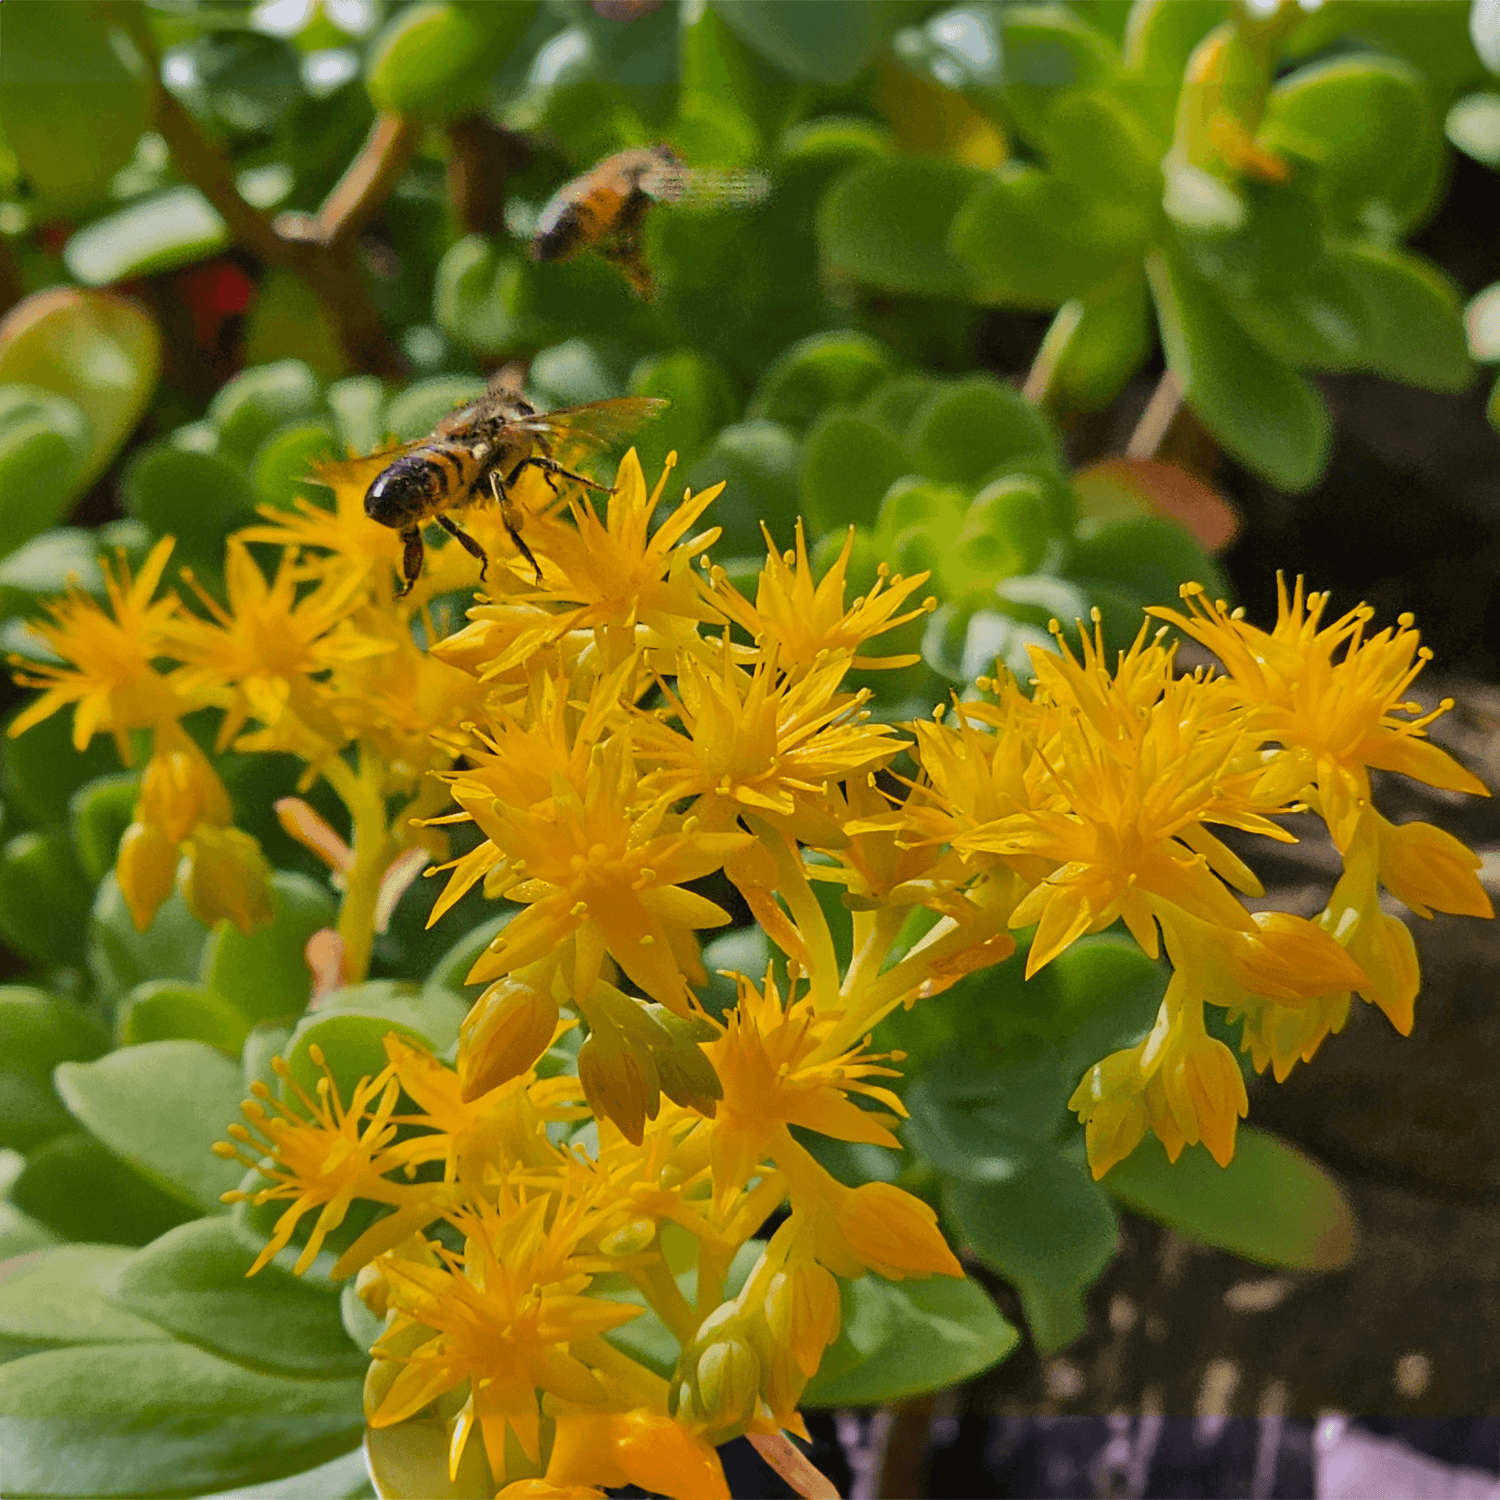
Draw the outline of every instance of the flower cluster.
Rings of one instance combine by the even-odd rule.
[[[1098,1061],[1073,1094],[1096,1177],[1155,1131],[1172,1156],[1199,1140],[1225,1164],[1247,1104],[1238,1063],[1204,1026],[1207,1004],[1240,1021],[1254,1066],[1284,1074],[1343,1024],[1356,992],[1409,1031],[1417,976],[1407,929],[1379,907],[1382,888],[1415,910],[1490,914],[1469,850],[1426,824],[1391,825],[1372,807],[1368,769],[1396,770],[1457,791],[1485,789],[1432,744],[1403,697],[1422,660],[1410,622],[1370,636],[1364,609],[1322,626],[1323,597],[1287,596],[1269,633],[1187,590],[1188,613],[1156,612],[1219,656],[1224,671],[1179,675],[1164,626],[1109,663],[1098,633],[1034,656],[1032,685],[1001,674],[904,733],[876,720],[849,674],[909,663],[870,644],[923,610],[922,579],[882,576],[850,602],[847,547],[818,580],[799,529],[791,552],[771,548],[750,598],[706,558],[717,533],[694,531],[716,490],[665,506],[629,454],[602,511],[584,497],[526,520],[541,577],[512,557],[495,514],[478,509],[470,524],[498,562],[465,626],[439,640],[425,602],[463,580],[464,552],[442,548],[410,600],[395,599],[396,538],[362,520],[355,484],[335,485],[336,509],[277,516],[230,543],[225,605],[156,599],[166,547],[102,609],[79,597],[58,606],[48,639],[67,665],[31,677],[48,690],[24,722],[75,701],[77,735],[153,728],[157,745],[119,871],[139,920],[150,920],[169,853],[201,866],[233,831],[210,764],[178,725],[194,706],[223,711],[222,743],[295,752],[346,800],[350,842],[293,799],[283,818],[341,879],[344,978],[362,977],[377,916],[450,824],[471,823],[477,842],[448,865],[434,920],[476,885],[513,912],[467,976],[477,994],[451,1066],[392,1033],[383,1070],[342,1099],[331,1073],[310,1093],[282,1065],[282,1097],[262,1086],[221,1150],[263,1175],[253,1200],[284,1207],[257,1269],[300,1237],[302,1271],[361,1200],[384,1210],[337,1257],[382,1325],[365,1393],[376,1434],[439,1430],[450,1464],[509,1496],[592,1496],[620,1484],[680,1498],[726,1494],[715,1445],[746,1433],[773,1459],[840,1324],[840,1280],[963,1274],[926,1202],[887,1182],[847,1186],[820,1164],[812,1138],[897,1147],[899,1054],[873,1050],[879,1021],[1010,955],[1029,929],[1028,974],[1116,919],[1173,973],[1155,1026],[1139,1045]],[[1287,820],[1312,813],[1327,823],[1345,870],[1318,919],[1251,912],[1257,878],[1214,828],[1291,840]],[[736,974],[734,1004],[709,1011],[700,934],[731,923],[733,908],[752,915],[779,954],[764,974]],[[202,911],[253,922],[248,881],[189,873]],[[269,584],[246,544],[280,544],[284,560]],[[845,963],[827,918],[829,892],[850,918]],[[632,1330],[646,1317],[671,1338],[672,1356]]]

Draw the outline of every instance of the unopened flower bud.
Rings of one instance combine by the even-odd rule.
[[[378,1318],[385,1318],[389,1304],[389,1287],[379,1263],[371,1261],[361,1267],[355,1278],[355,1293],[368,1310]]]
[[[530,1069],[550,1045],[559,1018],[559,1005],[550,995],[512,976],[490,985],[479,998],[460,1027],[457,1066],[464,1101],[471,1101]]]
[[[659,1086],[656,1068],[648,1048],[634,1046],[617,1032],[602,1028],[587,1036],[578,1054],[577,1070],[588,1104],[596,1116],[609,1118],[634,1145],[642,1144],[645,1118],[655,1118],[659,1110]]]
[[[838,1207],[838,1225],[853,1253],[872,1269],[892,1280],[908,1275],[925,1276],[934,1272],[962,1277],[964,1271],[939,1231],[934,1210],[920,1199],[886,1182],[869,1182],[851,1191]]]
[[[179,847],[154,827],[140,822],[133,822],[122,837],[116,861],[116,876],[137,930],[143,932],[150,926],[158,909],[171,893],[180,856]]]
[[[638,1218],[603,1236],[599,1243],[599,1248],[605,1255],[621,1258],[631,1257],[644,1251],[654,1240],[656,1232],[655,1221],[645,1218]]]
[[[753,1414],[759,1397],[760,1363],[750,1344],[739,1338],[729,1337],[710,1343],[698,1357],[696,1368],[697,1399],[707,1421],[717,1431],[741,1427]]]
[[[269,892],[270,871],[256,839],[234,827],[215,828],[199,824],[185,847],[186,858],[179,878],[180,889],[190,912],[207,926],[226,918],[246,935],[269,923],[274,915]]]
[[[233,814],[227,792],[208,760],[179,726],[158,731],[156,748],[143,774],[138,815],[142,820],[159,828],[173,843],[181,843],[202,822],[217,827],[227,826]]]
[[[717,1103],[723,1096],[723,1088],[711,1062],[696,1044],[688,1043],[673,1046],[670,1050],[652,1052],[662,1089],[675,1103],[694,1110],[708,1118],[714,1117]]]
[[[769,1283],[764,1300],[764,1313],[770,1334],[776,1343],[789,1351],[806,1378],[816,1373],[826,1349],[838,1336],[841,1324],[841,1300],[837,1281],[825,1268],[810,1259],[792,1265],[775,1275]]]

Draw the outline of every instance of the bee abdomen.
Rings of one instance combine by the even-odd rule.
[[[589,242],[594,232],[592,224],[588,222],[592,217],[578,203],[553,203],[544,210],[538,222],[536,234],[531,247],[533,260],[545,262],[566,259]]]
[[[445,456],[413,453],[398,459],[379,474],[371,484],[365,498],[365,512],[370,519],[392,528],[402,528],[424,519],[442,506],[453,485],[440,460]]]

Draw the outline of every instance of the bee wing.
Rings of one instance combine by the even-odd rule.
[[[311,462],[312,473],[309,477],[319,483],[330,485],[343,481],[362,481],[373,478],[379,471],[387,467],[398,458],[430,442],[430,437],[390,444],[364,455],[352,455],[345,459],[315,458]]]
[[[735,169],[661,168],[659,190],[655,191],[643,181],[643,188],[659,199],[693,209],[729,208],[744,209],[757,206],[769,197],[773,186],[770,176],[759,167],[748,166]]]
[[[632,432],[645,421],[655,416],[670,403],[664,398],[644,397],[625,397],[556,410],[521,419],[517,424],[527,430],[549,437],[561,445],[568,445],[587,451],[609,446]]]

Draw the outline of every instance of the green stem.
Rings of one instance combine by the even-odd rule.
[[[830,1008],[838,1003],[838,963],[831,932],[794,847],[780,831],[756,819],[750,819],[752,827],[772,854],[777,870],[777,891],[786,902],[791,916],[808,948],[812,971],[807,976],[816,1009]]]
[[[663,1259],[657,1259],[652,1265],[629,1272],[631,1280],[682,1346],[686,1347],[696,1334],[701,1319],[684,1296]]]
[[[357,774],[342,760],[331,761],[324,774],[344,802],[350,814],[352,862],[346,876],[337,929],[344,944],[343,975],[346,984],[358,983],[367,977],[373,946],[381,880],[399,847],[390,835],[381,783],[383,770],[365,745],[360,747]]]

